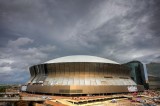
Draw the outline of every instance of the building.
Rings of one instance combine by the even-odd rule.
[[[148,77],[149,81],[148,84],[149,82],[149,89],[160,89],[160,73],[159,75],[160,71],[160,63],[152,63],[154,62],[147,64],[146,65],[148,73]]]
[[[130,74],[130,69],[125,65],[123,65],[111,60],[99,57],[83,55],[75,55],[73,56],[69,56],[57,58],[46,62],[42,64],[35,65],[30,67],[30,71],[31,77],[29,81],[28,82],[26,90],[27,92],[38,93],[53,94],[68,95],[72,95],[76,94],[77,95],[98,94],[120,93],[126,92],[143,91],[143,85],[139,84],[138,85],[131,79]]]
[[[130,75],[133,81],[134,80],[135,81],[137,85],[143,85],[144,87],[144,88],[148,89],[148,75],[147,71],[146,66],[145,64],[139,61],[132,61],[125,64],[130,68],[131,72]]]
[[[130,68],[131,72],[130,74],[131,78],[135,81],[137,85],[143,85],[145,89],[159,89],[160,87],[160,74],[159,76],[160,68],[160,63],[153,63],[145,64],[139,61],[132,61],[124,64],[126,65]]]

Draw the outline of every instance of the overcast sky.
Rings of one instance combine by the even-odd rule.
[[[42,63],[51,59],[63,56],[70,55],[92,55],[107,58],[120,63],[123,63],[134,60],[138,60],[146,63],[153,62],[160,62],[160,0],[0,0],[0,83],[23,83],[27,81],[30,76],[28,68],[32,65]]]

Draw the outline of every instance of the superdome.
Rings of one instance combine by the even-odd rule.
[[[116,62],[111,60],[99,57],[95,56],[83,55],[75,55],[71,56],[67,56],[54,59],[50,60],[44,63],[60,63],[75,62],[90,62],[105,63],[118,64],[120,64]]]
[[[27,84],[27,88],[26,91],[29,92],[41,93],[50,94],[71,95],[79,95],[96,94],[113,93],[128,92],[138,90],[138,91],[143,90],[143,88],[135,83],[131,78],[130,75],[130,69],[124,65],[122,65],[114,61],[107,59],[99,57],[94,56],[82,55],[75,55],[71,56],[67,56],[54,59],[41,64],[35,65],[30,67],[30,71],[31,77]]]

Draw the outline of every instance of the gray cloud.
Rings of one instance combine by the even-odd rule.
[[[114,60],[121,63],[127,62],[133,60],[139,60],[146,63],[153,61],[160,62],[160,51],[159,44],[160,46],[159,27],[160,23],[159,19],[160,15],[160,4],[159,0],[148,0],[150,1],[142,0],[99,0],[101,1],[93,0],[47,0],[13,0],[0,0],[0,33],[1,37],[0,46],[0,60],[1,58],[0,66],[1,68],[0,73],[0,83],[11,82],[25,82],[29,78],[29,74],[28,70],[29,66],[40,63],[42,63],[53,58],[59,57],[61,56],[79,54],[94,55]]]
[[[18,39],[14,41],[10,40],[8,43],[8,46],[13,47],[17,47],[25,45],[29,43],[32,43],[34,41],[28,38],[18,38]]]

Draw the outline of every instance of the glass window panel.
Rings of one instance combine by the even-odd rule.
[[[71,63],[70,66],[70,76],[74,76],[75,75],[74,72],[75,74],[74,69],[74,63]]]
[[[91,85],[97,85],[96,81],[92,81],[91,79]]]
[[[80,82],[78,78],[74,78],[74,85],[79,85],[79,81]]]
[[[53,64],[53,69],[56,70],[56,66],[57,65]]]
[[[128,85],[128,83],[129,85],[128,80],[124,79],[125,83],[125,85]]]
[[[74,72],[74,63],[71,63],[70,66],[70,72]]]
[[[68,72],[69,74],[69,64],[67,62],[65,65],[65,72]]]
[[[52,83],[55,85],[59,84],[58,83],[58,79],[57,78],[53,79],[52,77]]]
[[[47,65],[47,69],[51,69],[51,64],[45,64]]]
[[[107,82],[105,81],[101,81],[102,86],[103,85],[107,85]]]
[[[63,64],[61,63],[59,63],[59,70],[62,70],[63,68]]]
[[[88,75],[89,75],[89,63],[85,63],[85,74]]]
[[[65,77],[63,79],[63,85],[68,85],[68,79],[69,78]]]
[[[56,71],[56,76],[59,76],[59,64],[55,64],[56,68],[55,73]]]
[[[75,69],[78,70],[79,70],[79,66],[80,68],[79,63],[75,63]]]
[[[61,75],[64,75],[65,68],[65,64],[63,63],[60,64]]]
[[[107,64],[104,64],[104,70],[106,75],[110,74],[109,73],[108,71],[109,69]]]
[[[112,79],[109,78],[106,80],[108,85],[113,85],[114,83]]]
[[[123,81],[123,85],[127,85],[126,81],[124,79],[120,79]]]
[[[80,68],[80,64],[79,63],[75,63],[75,74],[76,76],[79,75],[80,71],[79,72]]]
[[[96,80],[97,85],[101,85],[101,81],[98,77]]]
[[[68,83],[68,85],[73,85],[73,80],[74,82],[73,78],[69,78]]]
[[[91,82],[92,81],[95,81],[96,80],[95,77],[90,77]]]
[[[114,78],[113,78],[114,82],[115,85],[119,85],[120,83],[120,82],[117,77],[116,79]]]
[[[85,78],[85,85],[90,85],[90,79],[89,78]]]
[[[80,71],[84,71],[84,63],[80,63]]]
[[[85,80],[84,79],[80,79],[80,85],[85,85]]]
[[[115,79],[114,80],[116,85],[121,85],[121,81],[117,78]]]
[[[58,81],[58,85],[62,85],[63,83],[63,77],[59,77],[57,83]]]

